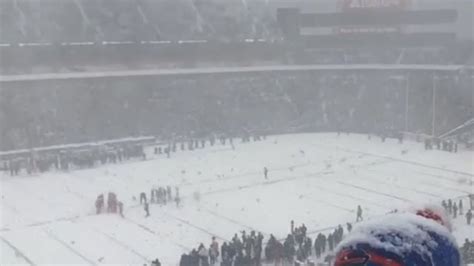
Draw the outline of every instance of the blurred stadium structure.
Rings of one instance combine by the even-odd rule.
[[[65,1],[3,0],[0,4],[2,21],[0,25],[1,81],[0,98],[0,150],[6,150],[152,134],[161,138],[194,137],[216,134],[238,135],[256,132],[274,133],[345,130],[359,132],[394,134],[403,131],[435,137],[449,132],[473,117],[473,68],[472,1],[356,0],[326,1],[240,0],[225,1],[207,0],[114,0],[69,0]]]
[[[5,74],[108,70],[120,68],[131,69],[157,67],[194,67],[223,65],[228,66],[272,64],[342,64],[361,63],[410,64],[472,64],[474,60],[472,56],[472,2],[467,0],[444,1],[400,0],[350,0],[328,1],[240,0],[223,1],[207,0],[165,0],[155,1],[145,0],[135,1],[73,0],[61,1],[5,0],[0,2],[2,21],[0,28],[0,51],[2,55],[1,72]]]

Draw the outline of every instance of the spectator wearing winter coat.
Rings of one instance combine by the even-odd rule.
[[[255,253],[255,258],[257,265],[260,265],[261,258],[262,252],[263,241],[264,237],[263,237],[262,233],[259,232],[256,238]]]
[[[242,252],[238,252],[235,259],[234,264],[235,265],[246,265],[245,263],[245,259]]]
[[[292,263],[295,255],[296,250],[295,249],[295,243],[294,239],[292,235],[288,235],[284,243],[284,256],[286,260],[290,263]]]
[[[306,258],[310,256],[311,256],[312,252],[312,239],[308,237],[306,237],[304,243],[303,248],[304,246],[305,256]]]
[[[306,260],[305,253],[302,245],[299,245],[299,246],[296,252],[296,263],[294,264],[298,263],[300,265]]]
[[[334,245],[334,238],[333,234],[329,234],[327,238],[329,249],[331,251],[333,251]]]
[[[224,266],[231,266],[232,264],[232,258],[229,245],[228,246],[227,242],[224,242],[221,247],[221,255],[222,261],[221,265]]]
[[[199,266],[209,266],[209,260],[208,255],[209,257],[209,252],[202,243],[201,243],[198,249],[199,262]]]
[[[321,247],[320,238],[316,238],[314,245],[315,252],[316,258],[320,258],[321,254]]]
[[[441,204],[442,206],[445,210],[446,211],[448,211],[448,206],[445,200],[442,200]]]
[[[183,254],[181,257],[180,261],[179,266],[199,266],[199,257],[197,252],[194,248],[190,253],[191,254]]]
[[[352,231],[352,224],[351,223],[347,223],[347,231],[350,232]]]
[[[466,220],[468,225],[472,224],[471,223],[471,219],[472,221],[473,215],[472,210],[469,209],[465,216],[466,216]]]
[[[158,258],[156,259],[155,260],[151,262],[151,266],[161,266],[161,263]]]
[[[212,237],[212,240],[209,251],[210,263],[210,265],[215,265],[216,262],[219,255],[219,246],[218,242],[217,242],[215,237]]]
[[[453,218],[457,218],[458,211],[458,207],[456,203],[454,201],[453,205],[452,210],[453,208]]]
[[[181,255],[179,266],[192,266],[191,261],[191,256],[186,254],[182,254],[182,257]]]
[[[322,248],[321,249],[323,254],[326,250],[326,245],[327,239],[326,235],[322,234],[321,235],[321,243],[322,247],[321,245]]]

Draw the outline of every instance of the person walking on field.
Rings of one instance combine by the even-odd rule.
[[[472,210],[469,209],[465,216],[466,216],[467,225],[470,225],[471,223],[471,221],[473,217]]]
[[[149,204],[150,203],[146,202],[145,201],[144,208],[146,214],[145,217],[149,217],[150,215],[149,208]]]
[[[218,242],[217,242],[215,237],[212,237],[212,243],[211,243],[209,252],[210,258],[210,265],[215,265],[217,261],[217,259],[219,255],[219,246]]]
[[[362,221],[363,220],[362,213],[362,209],[360,205],[358,205],[357,210],[357,215],[356,222]]]
[[[102,194],[98,196],[95,203],[96,209],[96,214],[100,214],[102,212],[104,205],[104,195]]]
[[[268,179],[268,168],[266,167],[264,167],[264,178],[267,179]]]
[[[146,193],[142,192],[140,194],[140,204],[144,204],[148,202],[147,200]]]
[[[347,229],[349,233],[352,231],[352,224],[351,223],[347,223]]]
[[[447,213],[448,210],[448,206],[445,200],[442,200],[441,204],[443,208],[444,208]]]
[[[119,202],[117,203],[120,216],[123,217],[124,217],[123,212],[123,203],[121,201],[117,201]]]
[[[469,206],[471,210],[474,209],[474,194],[469,194],[468,199],[469,197]]]

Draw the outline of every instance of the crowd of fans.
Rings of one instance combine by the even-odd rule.
[[[285,239],[278,239],[271,233],[266,241],[263,234],[252,230],[249,235],[245,230],[235,234],[230,241],[224,241],[220,247],[216,237],[213,237],[209,247],[202,243],[195,249],[188,253],[184,253],[181,257],[179,266],[196,266],[219,265],[219,260],[221,266],[241,265],[254,266],[270,264],[281,265],[316,265],[316,262],[327,262],[330,266],[333,259],[332,252],[344,238],[344,232],[351,233],[353,226],[351,223],[347,223],[346,231],[341,224],[334,228],[333,232],[328,234],[318,233],[313,240],[310,236],[315,233],[309,233],[305,224],[295,228],[294,220],[290,222],[290,232]],[[442,201],[442,205],[448,214],[456,218],[458,213],[463,215],[463,199],[460,199],[458,204],[451,199]],[[468,264],[474,262],[474,243],[466,239],[465,243],[460,247],[464,263]],[[474,195],[468,195],[469,204],[467,213],[471,213],[474,200]],[[362,217],[361,207],[358,205],[357,220],[361,221]]]
[[[38,173],[42,173],[53,170],[60,171],[67,171],[77,169],[81,169],[92,168],[99,165],[112,164],[133,160],[146,159],[146,155],[141,144],[127,143],[110,145],[102,145],[98,146],[85,144],[81,147],[77,148],[58,148],[45,151],[16,153],[4,155],[0,159],[1,164],[0,169],[8,173],[12,176],[17,176],[23,172],[27,174]]]
[[[465,241],[460,249],[461,249],[461,254],[463,258],[463,262],[466,264],[470,264],[474,263],[474,243],[473,241],[466,238]]]
[[[70,143],[77,143],[144,135],[156,136],[160,139],[201,139],[216,135],[224,135],[228,137],[299,132],[344,131],[389,135],[396,132],[405,131],[430,134],[432,129],[432,97],[434,77],[430,71],[406,72],[380,71],[325,71],[296,71],[233,73],[146,77],[138,77],[39,81],[34,83],[5,83],[0,91],[0,125],[0,150],[10,150]],[[472,75],[449,72],[436,80],[436,135],[441,134],[463,123],[473,116],[472,99]]]
[[[218,265],[218,260],[222,266],[241,265],[253,266],[262,265],[262,263],[275,263],[275,265],[306,265],[320,259],[324,255],[330,253],[342,240],[345,231],[341,225],[335,228],[333,232],[326,235],[319,232],[314,240],[310,237],[304,224],[296,228],[291,220],[291,230],[285,239],[278,239],[271,233],[267,242],[264,241],[265,237],[262,233],[258,233],[252,230],[248,235],[246,231],[234,234],[231,241],[224,241],[220,247],[217,240],[214,236],[208,248],[202,243],[195,249],[188,253],[182,254],[179,266],[195,266]],[[352,224],[348,223],[346,228],[349,232],[352,228]],[[332,259],[330,255],[322,258],[327,261]]]

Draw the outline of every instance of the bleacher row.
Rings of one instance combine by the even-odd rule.
[[[3,83],[0,93],[0,125],[0,150],[7,150],[109,139],[141,135],[150,135],[165,139],[179,136],[185,138],[200,138],[215,134],[223,134],[229,136],[241,136],[252,132],[274,134],[297,132],[346,131],[389,135],[402,131],[431,134],[432,127],[432,101],[433,81],[433,71],[421,71],[408,75],[406,71],[384,70],[373,71],[367,70],[320,71],[301,70],[297,71],[270,71],[260,72],[189,74],[162,76],[108,77],[91,79],[53,80]],[[439,75],[436,81],[436,134],[441,134],[463,123],[473,116],[472,101],[472,73],[447,72]]]

